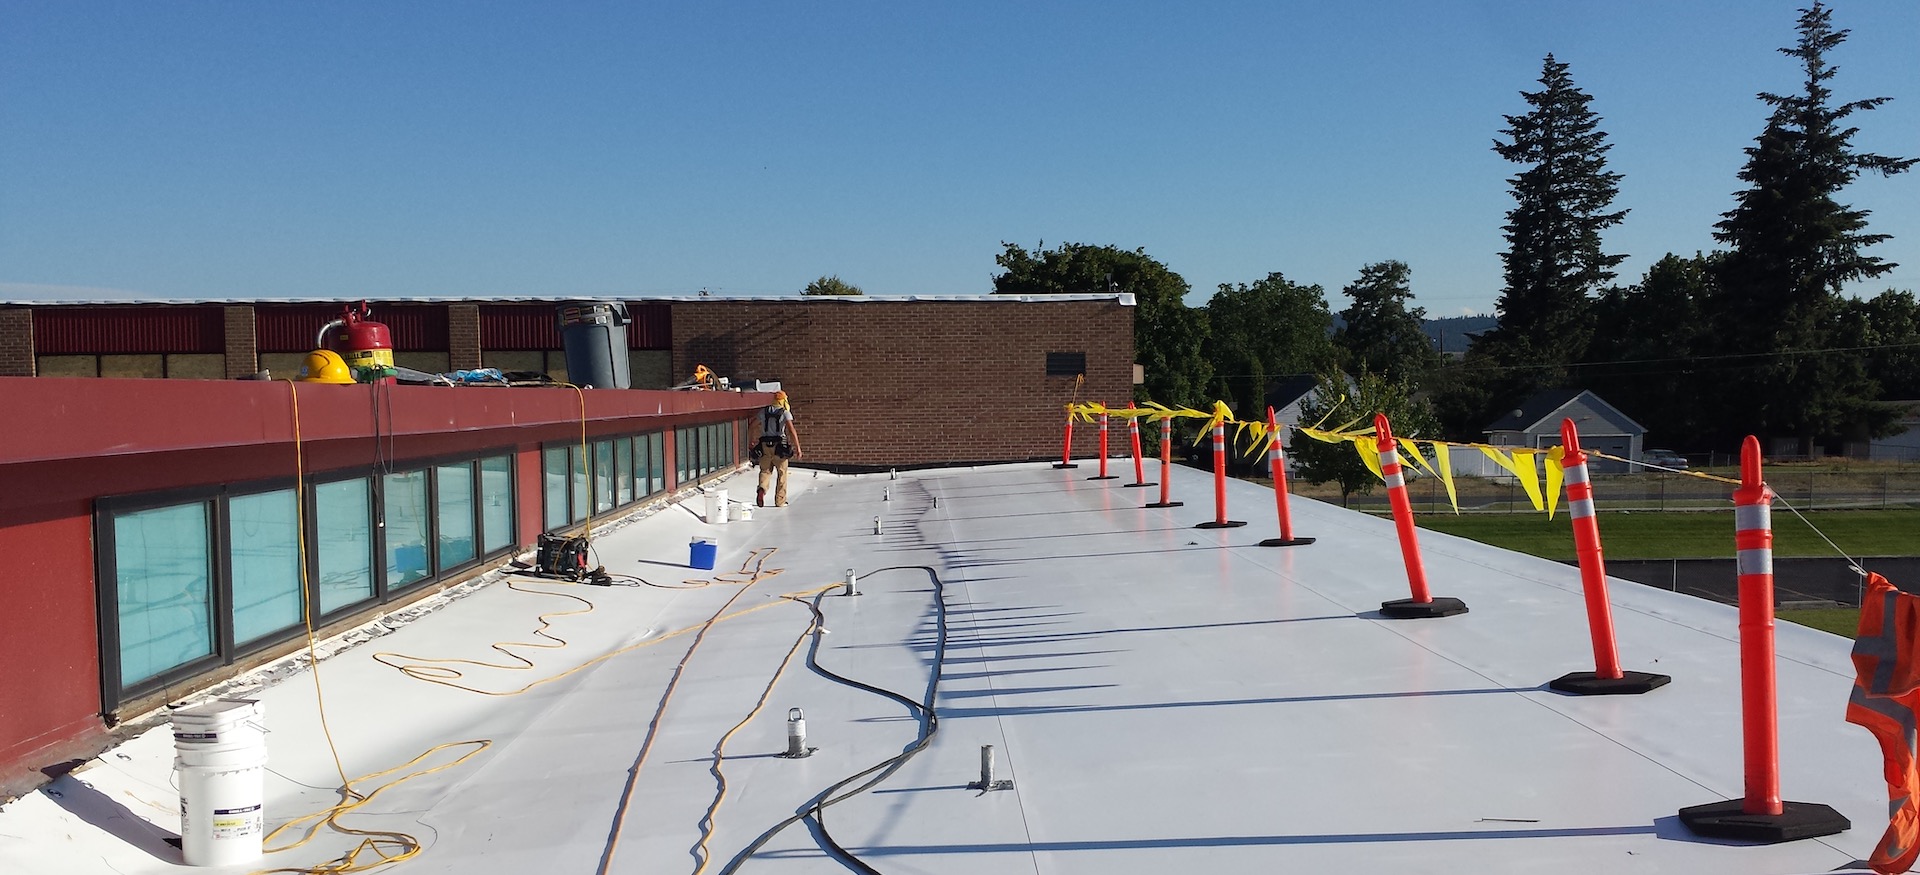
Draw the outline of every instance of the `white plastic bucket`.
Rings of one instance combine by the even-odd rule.
[[[264,767],[267,761],[263,708],[257,700],[223,699],[172,713],[181,808],[181,838],[184,863],[191,866],[225,866],[250,862],[261,857],[264,834]]]
[[[711,489],[704,493],[705,503],[704,519],[710,524],[725,524],[728,520],[728,494],[726,489]]]
[[[181,846],[185,865],[202,867],[223,866],[248,863],[261,857],[264,837],[264,750],[253,752],[251,764],[226,767],[201,767],[176,759],[181,803]]]

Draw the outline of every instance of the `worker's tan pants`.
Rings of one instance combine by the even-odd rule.
[[[775,506],[785,506],[787,502],[787,487],[788,459],[780,456],[769,446],[759,460],[758,488],[763,493],[768,489],[770,479],[774,479],[777,471],[777,479],[773,498]]]

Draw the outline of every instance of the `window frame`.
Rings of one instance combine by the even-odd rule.
[[[231,635],[219,620],[230,608],[222,605],[231,601],[221,593],[227,579],[221,542],[221,515],[218,511],[220,487],[198,487],[122,496],[100,497],[94,503],[95,555],[95,579],[102,704],[114,703],[168,687],[226,663],[226,641]],[[209,640],[211,652],[130,684],[124,683],[120,628],[118,560],[114,522],[116,515],[190,504],[200,504],[207,517],[208,582]]]
[[[111,713],[125,704],[305,636],[308,616],[317,629],[517,551],[518,504],[522,498],[517,477],[517,447],[497,447],[484,450],[417,458],[380,470],[362,466],[307,474],[304,483],[285,477],[96,497],[92,504],[97,643],[103,713]],[[207,515],[208,589],[211,652],[134,683],[123,683],[116,517],[127,513],[198,504]],[[293,489],[304,550],[299,560],[301,621],[242,642],[236,639],[231,500]],[[321,613],[318,493],[320,486],[357,480],[366,483],[371,593]],[[423,473],[429,511],[425,517],[430,572],[426,578],[401,586],[390,585],[386,572],[386,474]],[[466,464],[471,474],[475,557],[459,564],[443,565],[439,551],[439,467]],[[485,532],[483,460],[506,460],[508,544],[488,550]]]

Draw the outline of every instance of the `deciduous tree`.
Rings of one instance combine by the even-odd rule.
[[[1438,426],[1427,403],[1414,397],[1408,386],[1364,369],[1350,381],[1336,370],[1323,374],[1313,396],[1302,402],[1301,422],[1331,428],[1355,422],[1355,428],[1370,428],[1374,413],[1386,413],[1396,437],[1436,439]],[[1367,494],[1380,482],[1349,443],[1326,443],[1295,433],[1287,444],[1296,475],[1311,483],[1337,482],[1344,507],[1353,493]]]
[[[1212,370],[1201,351],[1208,330],[1203,312],[1187,307],[1183,299],[1191,289],[1185,279],[1139,249],[1128,251],[1115,247],[1068,243],[1047,251],[1042,243],[1031,252],[1015,244],[1003,242],[1003,252],[995,259],[1003,271],[992,278],[995,294],[1040,294],[1125,292],[1135,296],[1134,331],[1135,361],[1145,369],[1144,384],[1136,387],[1136,398],[1177,405],[1203,405]]]
[[[1296,284],[1276,272],[1253,284],[1221,284],[1205,308],[1211,330],[1203,351],[1215,372],[1211,394],[1228,402],[1238,416],[1249,419],[1264,416],[1266,387],[1273,378],[1286,375],[1316,373],[1331,366],[1336,356],[1328,334],[1332,320],[1321,286]]]
[[[821,277],[810,283],[800,293],[807,296],[858,296],[866,294],[858,287],[841,280],[837,275]]]

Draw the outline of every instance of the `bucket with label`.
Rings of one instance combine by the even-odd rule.
[[[704,518],[708,524],[725,524],[728,520],[728,494],[726,489],[710,489],[704,491],[705,506]]]
[[[248,863],[261,857],[264,834],[264,767],[268,760],[261,702],[239,699],[222,699],[207,704],[176,711],[172,714],[181,809],[181,844],[184,862],[191,866],[223,866]]]
[[[717,556],[717,542],[712,539],[695,537],[691,540],[689,566],[696,569],[710,570],[715,567]]]

